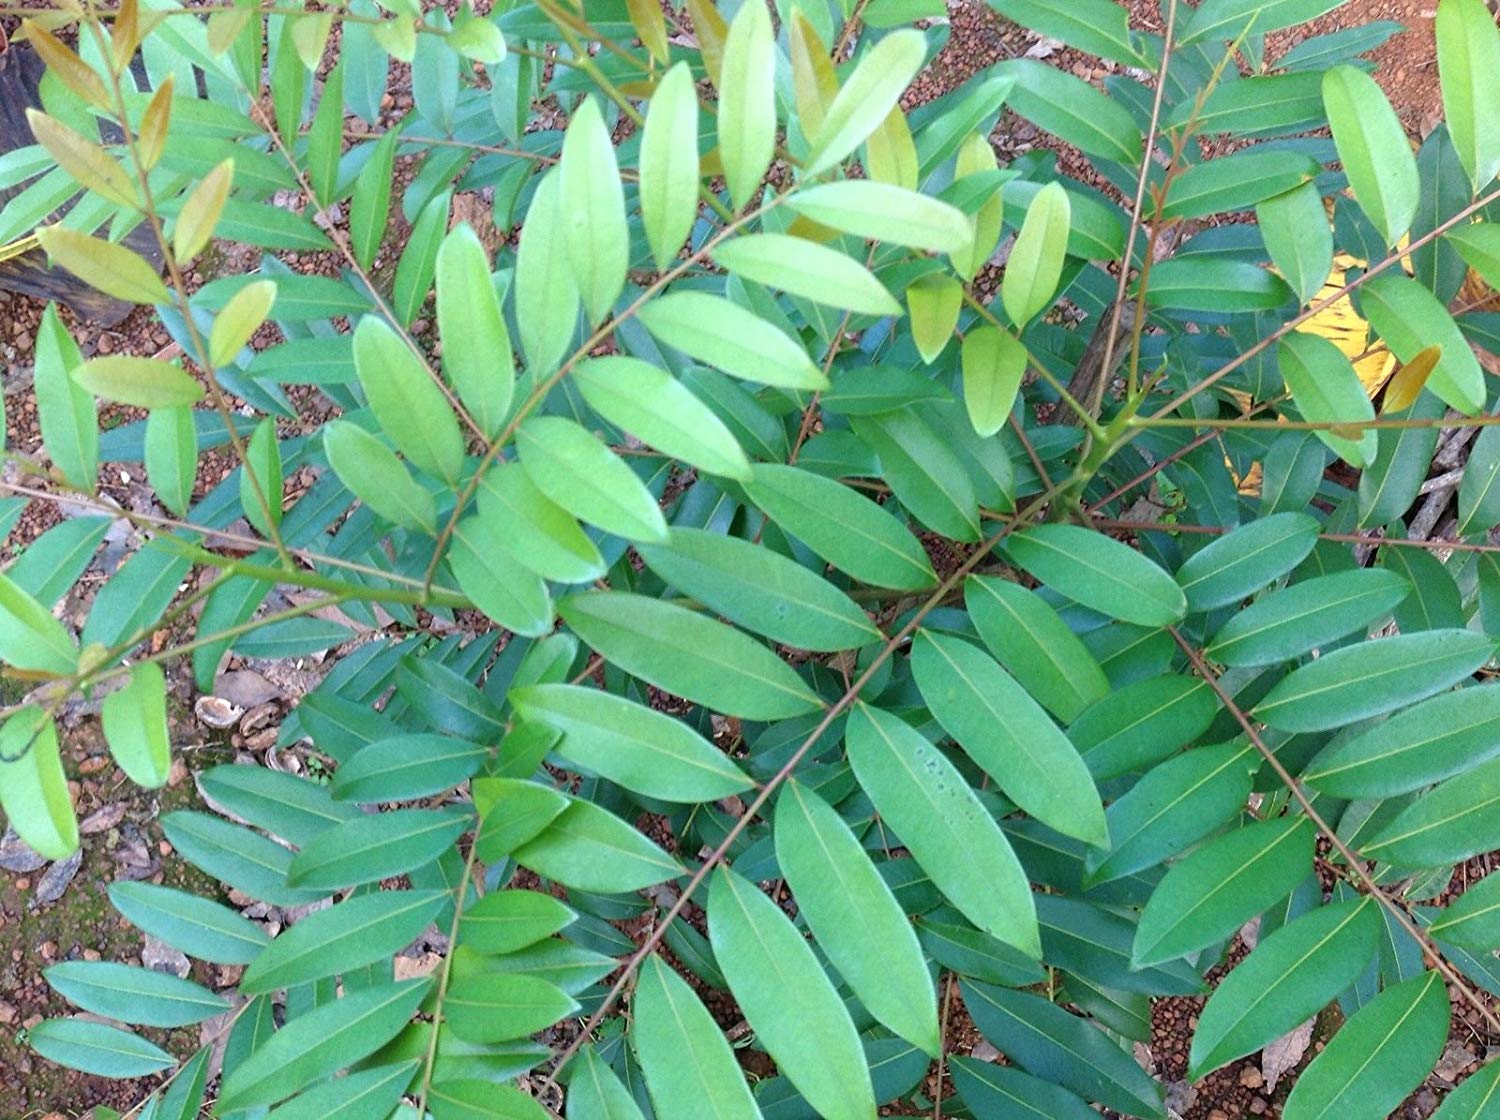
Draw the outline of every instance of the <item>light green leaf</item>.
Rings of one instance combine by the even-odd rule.
[[[792,210],[818,223],[855,236],[933,252],[952,253],[965,249],[973,239],[973,220],[956,207],[908,189],[870,180],[843,180],[804,188],[787,198]]]
[[[558,168],[563,228],[573,275],[589,321],[596,324],[605,318],[622,291],[629,262],[629,235],[625,217],[624,197],[612,140],[596,101],[586,95],[574,111],[565,134]]]
[[[1255,950],[1223,978],[1200,1014],[1190,1049],[1189,1076],[1194,1080],[1245,1054],[1253,1053],[1319,1011],[1362,972],[1374,952],[1381,925],[1376,903],[1367,898],[1323,905],[1263,938]]]
[[[531,416],[516,432],[521,465],[532,483],[543,495],[573,515],[605,531],[632,540],[659,541],[665,539],[668,529],[657,502],[638,477],[594,435],[570,419],[554,416]]]
[[[164,360],[121,355],[112,356],[90,359],[72,369],[71,375],[78,385],[99,397],[112,402],[144,408],[189,406],[203,398],[204,388],[176,364]]]
[[[466,906],[460,918],[459,942],[483,954],[504,954],[518,951],[546,938],[571,924],[578,915],[550,895],[522,889],[506,889],[489,893],[476,902]]]
[[[1456,151],[1476,193],[1482,192],[1500,170],[1500,126],[1493,109],[1500,101],[1500,30],[1482,0],[1439,0],[1435,22],[1438,67],[1447,126]]]
[[[1345,63],[1326,71],[1321,82],[1323,99],[1340,160],[1356,201],[1383,237],[1386,247],[1392,247],[1411,226],[1418,206],[1420,186],[1416,160],[1402,125],[1378,84],[1363,71]]]
[[[1254,716],[1271,726],[1285,731],[1311,731],[1331,729],[1388,712],[1444,690],[1468,677],[1494,654],[1494,642],[1483,634],[1463,630],[1437,629],[1360,643],[1327,653],[1283,678],[1254,709]]]
[[[590,582],[604,573],[606,567],[597,547],[568,512],[544,495],[518,463],[494,465],[485,475],[478,494],[479,518],[486,523],[485,537],[499,543],[512,559],[545,578],[568,583]]]
[[[757,1041],[775,1059],[779,1070],[819,1114],[833,1120],[865,1120],[875,1114],[875,1102],[865,1055],[848,1011],[808,944],[775,902],[723,865],[714,874],[708,901],[709,936],[716,958],[745,1017],[756,1032]]]
[[[1283,197],[1315,179],[1323,167],[1310,156],[1299,157],[1286,150],[1266,147],[1248,150],[1207,160],[1194,165],[1173,181],[1161,213],[1163,218],[1200,218],[1232,211],[1245,210],[1275,196]]]
[[[1291,659],[1344,636],[1384,616],[1410,594],[1410,584],[1398,574],[1380,567],[1315,577],[1267,595],[1232,617],[1211,639],[1205,652],[1212,659],[1230,666],[1260,666]]]
[[[977,927],[1031,956],[1041,956],[1034,906],[1027,878],[1003,833],[957,769],[912,727],[895,716],[860,703],[851,712],[846,733],[849,758],[860,783],[882,817],[942,893]]]
[[[969,331],[964,337],[961,348],[961,362],[964,402],[972,425],[979,435],[989,437],[1004,426],[1013,409],[1028,362],[1028,351],[1014,336],[994,326],[980,326]]]
[[[731,200],[736,208],[744,208],[759,191],[761,181],[774,155],[776,133],[775,80],[775,45],[769,12],[762,5],[743,5],[731,22],[724,47],[720,77],[717,126],[719,156]]]
[[[568,1083],[568,1111],[570,1120],[645,1120],[644,1115],[629,1090],[616,1074],[598,1055],[593,1044],[580,1049],[577,1059],[578,1064]]]
[[[239,497],[242,510],[253,527],[266,537],[274,536],[281,522],[284,484],[279,443],[276,438],[275,421],[268,416],[258,424],[246,446],[246,464],[241,467],[239,479]]]
[[[32,704],[13,713],[0,728],[0,808],[4,809],[10,825],[33,850],[50,860],[62,860],[78,848],[78,829],[59,752],[56,726],[50,713]]]
[[[1500,451],[1500,427],[1486,427],[1480,433],[1470,450],[1458,493],[1459,521],[1455,531],[1461,537],[1487,532],[1500,521]]]
[[[1023,329],[1037,313],[1050,306],[1056,292],[1065,258],[1068,232],[1071,221],[1069,199],[1061,184],[1054,182],[1043,187],[1031,201],[1025,218],[1007,260],[1002,283],[1002,302],[1008,316],[1018,330]]]
[[[407,469],[390,449],[376,437],[350,421],[334,420],[324,427],[322,435],[324,452],[332,469],[342,483],[358,498],[384,519],[405,527],[435,532],[435,506],[431,494],[413,479]]]
[[[747,482],[752,468],[737,440],[715,413],[684,385],[662,369],[630,356],[615,355],[585,360],[574,369],[573,377],[589,406],[604,419],[660,451],[707,472]]]
[[[147,418],[144,436],[144,454],[148,480],[157,496],[168,509],[179,517],[185,514],[191,502],[196,475],[198,450],[197,433],[191,408],[164,408],[151,410]]]
[[[481,817],[481,826],[475,848],[484,862],[499,862],[521,845],[535,838],[572,804],[567,796],[549,786],[515,777],[482,777],[471,784],[474,804]],[[549,728],[542,728],[547,734],[543,740],[549,746],[555,744],[556,736]]]
[[[826,111],[805,160],[803,175],[810,179],[835,166],[856,149],[884,120],[920,69],[926,56],[926,39],[922,32],[912,29],[901,29],[884,36],[861,59]]]
[[[717,748],[685,724],[665,714],[591,687],[547,683],[513,690],[508,698],[521,718],[547,724],[564,733],[555,752],[566,759],[644,796],[685,803],[713,801],[750,788],[751,780]]]
[[[1341,0],[1206,0],[1188,18],[1180,40],[1183,45],[1207,39],[1235,41],[1245,34],[1260,35],[1313,20],[1339,6]]]
[[[514,371],[511,341],[491,277],[488,255],[471,227],[465,222],[452,230],[443,240],[436,254],[436,311],[442,347],[442,371],[478,427],[492,440],[503,429],[514,394]]]
[[[1101,848],[1110,844],[1104,813],[1095,785],[1075,747],[1025,690],[991,658],[964,640],[924,631],[918,632],[911,658],[912,669],[923,698],[940,724],[1020,808],[1052,828]]]
[[[855,435],[878,455],[882,475],[899,502],[923,525],[955,541],[974,542],[982,537],[978,503],[973,481],[954,448],[954,440],[912,410],[902,410],[852,418],[851,426]]]
[[[214,365],[222,367],[234,362],[251,337],[265,321],[276,299],[277,283],[271,280],[259,280],[243,285],[228,301],[214,318],[209,339],[209,356]]]
[[[753,233],[721,242],[712,252],[715,263],[746,280],[775,288],[823,304],[857,313],[875,315],[900,315],[902,307],[865,266],[836,250],[801,237],[772,233]]]
[[[1360,428],[1375,418],[1374,408],[1348,358],[1327,337],[1294,330],[1278,343],[1278,363],[1284,380],[1301,414],[1307,421],[1340,425],[1339,431],[1326,428],[1313,431],[1316,437],[1352,466],[1363,467],[1372,463],[1378,450],[1378,432],[1373,428]]]
[[[1161,261],[1151,269],[1146,294],[1147,306],[1189,311],[1224,313],[1276,310],[1293,298],[1292,290],[1280,277],[1252,262],[1216,255],[1195,254]]]
[[[632,1003],[633,1022],[631,1036],[659,1120],[699,1120],[707,1114],[718,1120],[762,1120],[733,1052],[717,1023],[681,977],[654,955],[642,964]]]
[[[822,703],[795,672],[764,645],[719,621],[676,604],[626,592],[592,591],[569,596],[558,603],[559,615],[584,642],[625,671],[671,693],[708,706],[721,713],[759,720],[786,718],[817,709]]]
[[[559,172],[554,170],[540,178],[521,230],[516,255],[514,289],[515,311],[520,344],[530,373],[538,378],[554,371],[572,344],[578,322],[579,294],[568,255]]]
[[[89,286],[123,301],[144,304],[167,304],[173,299],[160,278],[158,270],[128,247],[83,233],[59,224],[53,224],[36,230],[37,240],[55,264],[73,274]]]
[[[462,519],[455,528],[448,561],[460,588],[485,615],[506,629],[535,638],[549,632],[553,624],[553,612],[546,586],[539,575],[523,567],[502,542],[507,538],[491,519],[479,516]]]
[[[392,185],[395,150],[401,130],[393,128],[383,134],[382,138],[374,144],[373,153],[360,171],[350,203],[349,228],[351,247],[360,266],[368,271],[386,234]],[[386,27],[400,26],[403,21],[398,19]]]
[[[76,1019],[48,1019],[32,1027],[27,1034],[27,1043],[39,1054],[51,1061],[96,1076],[114,1078],[144,1077],[176,1065],[176,1059],[153,1044],[129,1032],[104,1024]]]
[[[581,890],[608,893],[631,892],[683,874],[682,866],[628,823],[588,801],[574,800],[534,838],[513,850],[514,860],[544,877]]]
[[[1381,1120],[1398,1107],[1403,1099],[1420,1085],[1442,1053],[1448,1034],[1450,1009],[1445,985],[1439,972],[1431,971],[1387,988],[1352,1016],[1297,1078],[1283,1112],[1284,1120],[1329,1120],[1332,1116],[1352,1120]]]
[[[689,65],[680,61],[667,71],[651,96],[642,133],[639,161],[639,199],[646,236],[658,268],[666,270],[691,232],[697,214],[700,167],[698,148],[698,100]]]
[[[800,912],[823,949],[860,1001],[877,1020],[932,1056],[940,1047],[936,1000],[921,948],[906,915],[847,824],[829,804],[810,789],[793,780],[786,783],[777,803],[773,832],[778,865],[798,899]]]
[[[1470,416],[1482,412],[1487,392],[1484,374],[1472,349],[1443,304],[1424,286],[1408,276],[1386,273],[1374,278],[1362,288],[1360,310],[1399,360],[1408,363],[1429,346],[1441,346],[1441,354],[1425,385],[1448,405]]]
[[[114,760],[134,783],[151,788],[159,788],[166,783],[171,764],[166,705],[165,677],[159,665],[153,662],[142,662],[132,668],[128,684],[105,698],[102,705],[101,718],[104,733]]]
[[[78,643],[46,608],[7,575],[0,573],[0,661],[14,668],[61,676],[72,673],[78,665]]]
[[[954,337],[963,299],[963,285],[956,278],[938,273],[929,273],[908,286],[905,293],[912,337],[924,362],[930,365]]]
[[[402,453],[419,468],[452,484],[460,477],[464,452],[463,438],[451,407],[420,359],[394,330],[381,320],[366,315],[354,331],[354,357],[358,378],[377,420]]]
[[[1076,526],[1048,523],[1008,537],[1004,547],[1019,565],[1037,579],[1080,604],[1126,622],[1155,627],[1177,623],[1187,611],[1186,597],[1175,581],[1141,553],[1105,535]]]
[[[1500,760],[1493,759],[1443,782],[1406,807],[1396,818],[1364,845],[1362,855],[1406,867],[1431,867],[1458,863],[1487,849],[1488,839],[1500,825]]]
[[[827,388],[827,378],[808,356],[801,343],[749,310],[722,297],[699,291],[675,291],[645,303],[637,317],[658,340],[694,358],[745,380],[792,389],[820,390]]]
[[[523,1038],[542,1030],[571,1015],[579,1004],[555,985],[534,976],[519,974],[491,973],[462,977],[450,986],[443,1003],[444,1018],[457,1038],[474,1043],[491,1043]]]
[[[1303,304],[1315,298],[1329,276],[1333,259],[1333,234],[1321,193],[1315,183],[1310,182],[1260,202],[1255,207],[1257,225],[1273,263]]]
[[[331,826],[309,840],[292,860],[287,873],[288,884],[294,887],[333,889],[403,874],[423,866],[439,857],[472,823],[468,815],[437,809],[401,809],[377,815],[366,815]]]
[[[58,993],[83,1010],[126,1023],[157,1027],[180,1027],[199,1022],[230,1009],[227,1001],[198,984],[168,973],[106,961],[64,961],[43,971],[47,981]]]
[[[37,330],[34,358],[34,387],[38,416],[44,448],[66,480],[81,490],[93,493],[97,474],[99,432],[93,396],[73,380],[71,373],[83,360],[77,345],[60,320],[55,303],[48,303]]]
[[[270,941],[262,928],[221,904],[178,890],[145,882],[117,881],[109,886],[109,898],[112,905],[137,928],[196,958],[222,964],[246,964],[253,960]]]
[[[1178,570],[1176,579],[1186,594],[1191,611],[1203,611],[1237,602],[1256,592],[1296,567],[1312,550],[1317,541],[1319,523],[1308,514],[1288,512],[1270,515],[1248,523],[1212,541],[1187,559]]]

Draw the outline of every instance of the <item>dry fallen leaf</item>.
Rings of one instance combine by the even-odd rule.
[[[1309,1019],[1291,1031],[1267,1045],[1262,1052],[1261,1067],[1266,1083],[1265,1090],[1267,1094],[1273,1091],[1278,1080],[1286,1073],[1296,1068],[1310,1045],[1315,1019]]]

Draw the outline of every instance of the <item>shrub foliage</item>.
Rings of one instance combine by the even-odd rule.
[[[34,354],[44,457],[12,452],[8,526],[30,501],[79,502],[139,530],[76,634],[51,611],[100,546],[105,520],[76,517],[40,536],[0,578],[0,659],[34,690],[0,729],[0,803],[26,841],[55,859],[78,845],[53,716],[69,695],[95,695],[114,759],[137,784],[161,785],[171,767],[164,665],[184,656],[206,690],[227,652],[276,657],[342,646],[352,635],[321,607],[383,630],[347,651],[281,729],[284,744],[310,739],[331,779],[225,764],[198,775],[209,806],[162,820],[178,857],[294,919],[274,937],[217,898],[122,881],[110,897],[126,919],[199,960],[246,967],[231,1000],[191,980],[109,962],[63,962],[47,976],[87,1016],[44,1021],[28,1037],[44,1057],[106,1077],[172,1071],[140,1115],[197,1116],[222,1042],[215,1114],[240,1117],[872,1118],[881,1103],[922,1097],[934,1059],[974,1117],[1165,1116],[1163,1086],[1136,1063],[1155,996],[1199,994],[1242,925],[1260,919],[1254,950],[1210,994],[1191,1042],[1192,1079],[1256,1051],[1336,999],[1348,1020],[1297,1081],[1286,1117],[1384,1117],[1430,1070],[1446,1040],[1450,1005],[1500,992],[1495,877],[1442,906],[1454,866],[1495,846],[1500,780],[1500,685],[1487,683],[1500,630],[1500,437],[1480,350],[1500,340],[1500,314],[1474,308],[1472,275],[1499,285],[1500,35],[1481,0],[1440,0],[1436,19],[1445,120],[1415,152],[1361,56],[1390,32],[1380,25],[1309,38],[1272,60],[1265,36],[1329,9],[1327,0],[1165,2],[1162,35],[1133,28],[1110,0],[993,0],[1005,16],[1113,64],[1102,89],[1034,58],[1005,60],[910,112],[901,98],[946,37],[931,0],[756,3],[537,0],[484,16],[397,0],[300,7],[88,1],[34,16],[24,34],[49,67],[32,145],[0,158],[0,182],[27,186],[0,212],[0,232],[111,295],[152,307],[186,357],[89,357],[50,308]],[[1006,109],[1087,159],[1088,183],[1037,149],[1001,167],[987,139]],[[98,496],[100,464],[143,461],[158,509],[125,512]],[[188,289],[183,272],[216,239],[264,250],[258,269]],[[944,1056],[943,1030],[957,999],[1009,1064]],[[1445,1101],[1441,1120],[1491,1116],[1500,1063],[1487,1064]],[[429,975],[398,979],[394,959],[425,931],[447,949]],[[167,1053],[149,1032],[225,1017],[197,1053]],[[490,206],[501,249],[451,215],[457,192]],[[411,111],[384,111],[391,60],[409,64]],[[1426,485],[1435,454],[1468,447],[1462,476]],[[206,454],[232,455],[233,473],[201,492],[197,466]],[[166,278],[121,240],[139,226],[160,246]],[[337,276],[290,269],[283,252],[333,254]],[[99,402],[145,409],[145,418],[100,433]],[[746,1075],[735,1045],[768,1054],[774,1076]],[[294,404],[315,399],[338,418],[308,425]]]

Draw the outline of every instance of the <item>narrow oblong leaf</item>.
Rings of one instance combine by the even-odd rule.
[[[1380,567],[1315,577],[1264,596],[1226,622],[1211,639],[1205,651],[1214,661],[1233,666],[1257,666],[1288,660],[1333,641],[1384,616],[1410,594],[1410,584],[1397,573]]]
[[[860,60],[854,71],[827,108],[807,156],[803,174],[811,178],[838,164],[866,139],[896,105],[901,95],[919,70],[926,56],[926,40],[922,32],[912,29],[901,29],[884,36]]]
[[[1264,517],[1248,523],[1209,543],[1186,560],[1178,570],[1176,578],[1186,594],[1190,609],[1200,611],[1234,603],[1263,588],[1301,563],[1317,542],[1318,522],[1308,514],[1285,512]]]
[[[1323,99],[1340,160],[1356,200],[1382,236],[1386,247],[1393,246],[1410,227],[1419,202],[1420,184],[1415,157],[1399,119],[1377,83],[1363,71],[1346,63],[1329,69],[1322,78]]]
[[[141,257],[126,246],[88,235],[58,224],[40,228],[36,234],[38,241],[54,262],[89,285],[118,299],[133,303],[166,304],[172,298],[156,270]]]
[[[530,840],[513,850],[515,862],[535,870],[539,875],[582,890],[609,893],[633,891],[679,876],[683,870],[680,864],[625,821],[585,800],[574,800]]]
[[[515,261],[514,305],[520,345],[530,371],[541,377],[556,369],[571,345],[579,322],[579,294],[567,251],[563,225],[565,217],[559,173],[554,169],[540,179],[521,230]]]
[[[724,298],[702,291],[674,291],[647,302],[638,313],[639,319],[658,340],[702,362],[749,381],[792,389],[820,390],[827,387],[827,379],[797,340],[752,312]]]
[[[902,311],[899,303],[865,266],[836,250],[804,238],[774,233],[753,233],[726,240],[713,249],[714,263],[745,279],[820,303],[862,314],[895,315]]]
[[[10,825],[33,850],[50,860],[62,860],[78,848],[78,829],[59,752],[56,726],[50,713],[32,704],[14,712],[0,729],[0,808],[4,809]]]
[[[1047,524],[1009,536],[1004,547],[1021,567],[1044,583],[1082,605],[1127,622],[1148,626],[1164,626],[1180,620],[1187,611],[1186,596],[1169,575],[1136,550],[1103,534],[1070,525]]]
[[[457,785],[475,773],[489,756],[489,748],[477,743],[445,735],[414,733],[400,735],[370,743],[338,768],[332,785],[334,799],[367,803],[410,800],[443,792]]]
[[[685,62],[679,62],[666,71],[651,97],[642,133],[639,163],[639,196],[643,226],[655,260],[659,269],[667,269],[692,230],[697,214],[700,167],[698,147],[698,99],[690,68]]]
[[[1069,198],[1059,182],[1046,184],[1032,199],[1006,264],[1002,285],[1002,302],[1008,316],[1018,330],[1023,329],[1037,313],[1050,306],[1056,292],[1065,258],[1070,216]]]
[[[1301,301],[1306,303],[1315,297],[1329,276],[1333,261],[1334,247],[1332,230],[1321,194],[1314,182],[1308,182],[1283,193],[1260,201],[1255,207],[1257,224],[1273,263]]]
[[[55,303],[49,302],[38,325],[34,356],[34,391],[43,446],[56,467],[72,485],[90,494],[94,490],[98,466],[99,432],[94,397],[72,379],[71,372],[84,361],[78,346],[60,320]]]
[[[1353,467],[1364,467],[1373,462],[1378,449],[1378,431],[1360,426],[1375,420],[1374,408],[1348,358],[1327,338],[1302,331],[1294,331],[1283,337],[1278,346],[1278,364],[1285,382],[1299,410],[1308,421],[1333,425],[1338,427],[1314,429],[1314,435]]]
[[[566,130],[558,169],[565,240],[577,287],[589,320],[595,324],[603,320],[622,291],[629,262],[629,236],[623,194],[612,140],[596,101],[586,95],[575,110]]]
[[[1428,933],[1446,943],[1483,952],[1491,951],[1500,945],[1500,878],[1492,874],[1467,887],[1459,898],[1443,909],[1428,926]]]
[[[0,661],[15,668],[57,675],[71,674],[78,664],[78,644],[72,636],[45,607],[7,575],[0,573]]]
[[[36,1052],[51,1061],[96,1076],[114,1078],[143,1077],[173,1066],[177,1062],[172,1056],[153,1044],[129,1032],[105,1024],[77,1019],[49,1019],[35,1025],[27,1033],[27,1043]]]
[[[1029,361],[1026,347],[1013,336],[997,327],[982,326],[969,331],[964,337],[961,348],[961,365],[965,406],[974,429],[981,436],[995,435],[1011,415]]]
[[[484,954],[502,954],[515,952],[546,938],[571,924],[577,917],[576,913],[550,895],[519,889],[508,889],[490,893],[465,908],[460,920],[459,933],[460,942]]]
[[[1428,376],[1427,387],[1445,403],[1470,416],[1482,410],[1486,397],[1485,377],[1473,351],[1444,305],[1423,284],[1408,276],[1386,273],[1372,279],[1362,290],[1360,310],[1399,361],[1411,362],[1432,345],[1441,347],[1441,355]]]
[[[442,370],[472,419],[491,440],[500,433],[508,416],[515,388],[511,340],[491,277],[488,255],[471,227],[465,222],[448,233],[437,250],[435,266],[437,319],[442,346]]]
[[[744,5],[731,21],[724,46],[719,85],[718,124],[719,156],[732,202],[738,209],[746,206],[757,192],[774,155],[776,128],[775,95],[775,46],[769,13],[762,5]]]
[[[59,963],[43,971],[48,983],[69,1001],[84,1010],[126,1023],[158,1027],[178,1027],[200,1022],[229,1009],[230,1003],[200,985],[172,974],[112,962],[79,960]]]
[[[143,408],[176,407],[190,406],[203,398],[204,388],[179,366],[164,360],[123,355],[88,359],[72,371],[72,376],[79,385],[105,400]]]
[[[464,451],[463,440],[456,417],[421,360],[395,331],[382,321],[366,315],[354,331],[354,354],[357,376],[380,426],[414,465],[452,484],[460,475]]]
[[[153,662],[142,662],[132,668],[128,685],[105,698],[100,712],[103,729],[113,759],[135,784],[158,789],[166,782],[171,764],[166,702],[165,677],[159,665]]]
[[[973,240],[973,220],[954,206],[909,189],[869,180],[843,180],[802,189],[788,198],[788,205],[799,214],[830,228],[861,237],[928,251],[950,253],[965,249]]]
[[[411,475],[395,454],[376,437],[350,421],[336,420],[326,425],[322,434],[324,452],[334,473],[351,492],[378,515],[395,524],[431,532],[435,530],[436,512],[433,498]]]
[[[330,889],[382,879],[408,872],[435,860],[472,822],[468,816],[437,809],[401,809],[373,816],[364,816],[329,827],[307,842],[289,864],[287,881],[293,887]]]
[[[460,978],[450,986],[443,1003],[444,1018],[455,1035],[464,1041],[481,1044],[520,1039],[544,1029],[573,1013],[579,1006],[573,998],[556,986],[538,977],[522,974],[482,973]]]
[[[595,436],[572,420],[556,416],[532,416],[521,425],[516,435],[521,465],[532,483],[550,500],[582,520],[626,539],[652,541],[664,540],[668,532],[659,505],[639,478]]]
[[[175,889],[144,882],[118,881],[109,886],[110,903],[137,928],[196,958],[222,964],[248,964],[268,944],[269,938],[262,928],[221,904]]]
[[[1447,127],[1462,165],[1476,194],[1482,191],[1500,169],[1500,124],[1492,109],[1500,100],[1500,30],[1482,0],[1441,0],[1436,9],[1435,28],[1438,68]]]
[[[1458,776],[1444,781],[1406,807],[1390,823],[1363,846],[1363,855],[1407,867],[1428,867],[1458,863],[1486,849],[1486,838],[1494,832],[1500,813],[1500,760],[1493,759]]]

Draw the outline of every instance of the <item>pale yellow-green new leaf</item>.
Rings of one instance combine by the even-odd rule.
[[[871,315],[901,314],[901,306],[865,266],[836,250],[799,237],[775,233],[746,234],[723,242],[712,252],[716,264],[744,279],[840,309]]]
[[[992,197],[986,200],[974,214],[974,234],[972,243],[963,249],[950,254],[950,260],[956,272],[966,280],[971,280],[989,259],[998,245],[1004,222],[1004,202],[1001,190],[997,188]],[[998,161],[987,137],[979,132],[968,134],[960,146],[955,163],[955,178],[961,178],[967,175],[997,170]]]
[[[1369,75],[1351,65],[1339,65],[1326,72],[1322,80],[1322,95],[1338,154],[1356,201],[1381,234],[1387,247],[1393,246],[1409,228],[1418,208],[1421,187],[1416,161],[1404,129],[1380,87]]]
[[[899,106],[895,106],[865,141],[865,157],[866,171],[872,180],[911,190],[917,187],[919,179],[919,163],[914,141],[907,121]]]
[[[203,387],[176,364],[158,359],[119,355],[88,360],[73,371],[72,376],[77,383],[100,398],[122,404],[145,408],[189,406],[200,400],[204,394]]]
[[[59,753],[56,729],[51,715],[34,704],[15,712],[0,730],[0,806],[21,838],[42,856],[56,861],[65,858],[78,848],[77,826]]]
[[[138,785],[150,788],[159,788],[166,783],[170,768],[170,744],[166,714],[165,677],[155,662],[142,662],[132,668],[128,684],[104,699],[101,712],[102,727],[113,758],[130,779]]]
[[[1438,65],[1447,126],[1455,148],[1477,194],[1500,172],[1500,28],[1483,0],[1439,0],[1435,23]]]
[[[857,236],[928,251],[950,253],[964,249],[973,242],[974,221],[957,208],[936,198],[885,183],[863,180],[842,180],[805,188],[788,197],[787,204],[797,213],[830,228]]]
[[[514,396],[514,361],[510,337],[492,279],[488,255],[472,228],[465,222],[448,233],[438,250],[436,262],[436,303],[444,373],[470,415],[488,437],[496,437],[504,425]]]
[[[232,363],[241,350],[265,321],[276,299],[277,282],[267,279],[248,283],[232,296],[215,318],[210,333],[209,345],[210,359],[217,368]]]
[[[455,484],[463,468],[464,442],[455,416],[443,394],[407,343],[384,322],[366,315],[354,331],[354,353],[356,373],[378,422],[406,457],[420,469]]]
[[[789,24],[788,38],[797,120],[806,136],[818,135],[826,112],[838,93],[838,80],[826,45],[801,9],[795,8]]]
[[[961,349],[961,364],[965,405],[972,425],[981,436],[991,436],[1004,425],[1013,407],[1027,364],[1027,350],[1015,337],[995,327],[983,326],[970,331],[965,337]]]
[[[639,198],[645,234],[658,267],[666,270],[689,235],[697,215],[700,166],[698,147],[699,112],[696,89],[688,63],[681,61],[668,70],[651,96],[642,134],[639,162]]]
[[[112,111],[113,101],[98,73],[68,46],[32,19],[25,19],[22,23],[26,39],[45,64],[49,73],[74,93],[96,108],[107,112]]]
[[[169,134],[175,82],[174,76],[169,74],[153,94],[142,114],[137,141],[137,151],[142,164],[149,170],[156,166],[165,150]]]
[[[629,262],[629,236],[623,194],[613,144],[596,101],[586,96],[574,113],[564,137],[560,162],[562,222],[573,273],[588,319],[596,324],[605,318],[622,291]]]
[[[78,665],[78,649],[75,640],[56,618],[33,597],[8,577],[0,572],[0,664],[29,672],[63,675],[72,673]]]
[[[174,255],[180,263],[185,263],[197,255],[210,240],[233,184],[234,164],[233,159],[226,159],[213,168],[195,187],[184,202],[175,221],[173,232]]]
[[[134,209],[138,208],[136,185],[121,165],[101,146],[39,110],[28,108],[26,112],[27,120],[36,139],[68,174],[81,186],[96,193],[112,202]]]
[[[774,155],[776,132],[775,95],[774,84],[775,60],[773,32],[768,9],[761,3],[744,3],[730,25],[723,56],[717,124],[720,160],[731,199],[737,208],[742,208],[754,197]]]
[[[136,253],[122,245],[96,238],[58,224],[37,229],[36,237],[53,261],[91,286],[118,299],[139,304],[160,304],[170,302],[171,296],[154,268]]]
[[[881,123],[898,102],[901,95],[920,69],[926,56],[926,39],[922,32],[909,28],[895,31],[885,36],[864,56],[827,110],[807,158],[803,174],[811,178],[836,165],[855,150]]]
[[[1065,258],[1071,215],[1069,197],[1060,183],[1052,182],[1043,187],[1033,199],[1007,261],[1002,281],[1002,303],[1013,324],[1020,330],[1039,312],[1049,306],[1055,296]]]
[[[559,174],[554,169],[539,181],[521,231],[516,257],[514,292],[519,341],[531,375],[541,377],[554,370],[567,352],[577,329],[579,298],[560,225],[561,217]]]
[[[658,340],[704,363],[743,379],[786,388],[820,390],[827,387],[827,378],[807,354],[801,343],[750,311],[722,297],[696,290],[672,291],[643,305],[637,317]]]
[[[963,286],[957,279],[942,273],[931,273],[913,282],[905,292],[913,339],[925,364],[931,364],[953,337],[962,305]]]

